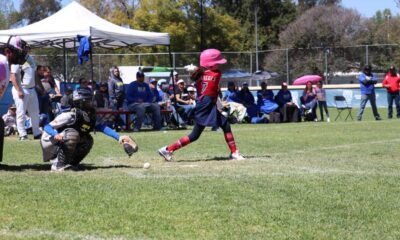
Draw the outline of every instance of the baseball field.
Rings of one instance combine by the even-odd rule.
[[[400,239],[400,119],[386,120],[384,111],[380,110],[384,121],[373,121],[370,110],[366,112],[364,121],[343,121],[256,125],[246,124],[232,126],[238,147],[247,160],[243,161],[227,161],[229,152],[222,133],[206,130],[198,141],[176,152],[174,162],[164,162],[155,150],[190,132],[190,130],[130,133],[139,144],[139,152],[129,159],[119,144],[114,140],[98,133],[94,136],[95,144],[79,171],[49,172],[50,164],[42,162],[39,140],[19,142],[16,137],[6,138],[4,160],[0,168],[0,239]],[[145,162],[152,164],[149,169],[142,168]],[[331,108],[331,121],[337,115]]]

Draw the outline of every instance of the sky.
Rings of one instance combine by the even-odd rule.
[[[342,0],[342,5],[347,8],[349,8],[356,9],[362,16],[367,17],[371,17],[379,10],[383,10],[386,8],[390,9],[393,15],[398,15],[400,12],[400,3],[398,8],[396,5],[395,0]],[[14,4],[14,5],[18,10],[22,0],[13,0]],[[62,2],[63,6],[71,2],[73,0],[62,0]],[[400,0],[397,0],[399,2],[400,2]]]

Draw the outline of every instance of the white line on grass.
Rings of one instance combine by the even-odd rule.
[[[50,230],[37,229],[18,231],[10,231],[6,229],[2,229],[1,231],[0,229],[0,236],[7,237],[26,239],[27,238],[38,238],[53,237],[57,239],[75,239],[96,240],[123,240],[127,239],[123,237],[115,237],[105,238],[97,236],[89,235],[84,235],[76,233],[68,232],[58,232]]]

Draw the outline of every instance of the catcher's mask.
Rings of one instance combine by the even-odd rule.
[[[10,60],[11,64],[17,64],[22,65],[26,60],[26,58],[28,51],[29,48],[26,42],[22,40],[19,36],[10,36],[5,47],[9,49],[13,54],[13,56]]]
[[[78,108],[84,110],[93,110],[92,99],[92,93],[90,89],[79,88],[73,92],[73,104],[75,108]]]

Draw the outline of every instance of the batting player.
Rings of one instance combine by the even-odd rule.
[[[168,146],[163,147],[158,150],[159,154],[167,161],[171,161],[173,152],[188,144],[197,140],[200,136],[206,126],[219,127],[223,130],[226,141],[231,151],[230,158],[232,160],[244,160],[245,158],[241,155],[237,149],[230,125],[226,118],[221,113],[217,108],[217,101],[220,90],[219,84],[221,77],[221,73],[218,69],[218,64],[225,64],[226,60],[221,55],[220,51],[216,49],[207,49],[202,52],[200,56],[200,64],[202,68],[197,69],[192,75],[192,80],[196,81],[196,86],[198,94],[195,110],[195,124],[191,133],[187,136],[183,137],[173,144]]]
[[[79,88],[73,92],[73,107],[71,111],[62,113],[56,117],[53,121],[45,125],[41,140],[41,145],[43,153],[43,161],[53,161],[51,168],[52,171],[63,171],[68,168],[77,166],[90,151],[93,145],[93,139],[90,133],[94,130],[100,131],[118,141],[124,145],[124,151],[130,156],[139,149],[137,145],[129,136],[119,136],[115,131],[103,124],[96,121],[96,117],[95,110],[92,105],[92,94],[90,90],[83,88]]]
[[[10,74],[10,64],[21,64],[25,62],[26,56],[26,50],[24,49],[25,43],[20,37],[16,36],[11,36],[8,40],[7,44],[3,47],[3,54],[0,54],[0,98],[2,98],[7,88],[9,80]],[[2,162],[3,155],[4,135],[4,122],[2,118],[0,118],[0,162]]]

